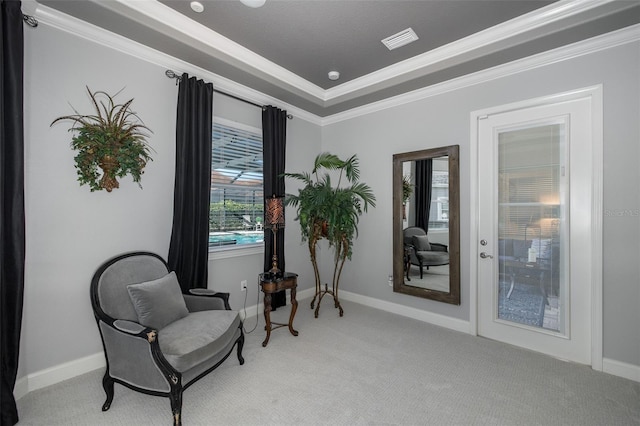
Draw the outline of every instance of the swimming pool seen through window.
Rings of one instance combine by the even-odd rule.
[[[209,250],[215,250],[260,245],[264,244],[264,203],[262,130],[217,117],[213,118],[210,209],[209,216]]]

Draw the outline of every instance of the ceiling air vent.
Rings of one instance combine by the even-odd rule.
[[[419,39],[414,31],[410,28],[409,28],[398,33],[388,37],[382,40],[382,43],[390,50],[395,49],[410,43]]]

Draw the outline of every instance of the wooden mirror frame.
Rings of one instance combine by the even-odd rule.
[[[460,260],[459,201],[460,197],[459,190],[459,145],[442,147],[398,154],[393,154],[393,287],[393,291],[419,297],[456,305],[460,305]],[[448,155],[449,175],[449,244],[448,248],[450,258],[449,267],[450,277],[448,293],[409,285],[405,284],[403,226],[403,192],[402,188],[403,182],[403,162],[442,157]]]

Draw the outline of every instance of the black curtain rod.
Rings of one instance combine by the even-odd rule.
[[[253,102],[222,91],[218,90],[214,88],[213,91],[220,94],[237,100],[254,106],[260,108],[264,110],[267,107]],[[171,70],[167,70],[165,73],[166,76],[170,78],[176,79],[176,85],[182,78],[182,76],[177,74]],[[293,119],[293,116],[291,114],[287,114],[287,119]]]

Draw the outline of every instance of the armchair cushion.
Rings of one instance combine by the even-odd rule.
[[[136,284],[126,286],[138,317],[138,322],[143,325],[158,329],[162,329],[168,325],[188,315],[188,311],[175,273],[173,271],[161,278]]]
[[[207,360],[219,352],[237,338],[236,333],[241,323],[238,312],[226,310],[211,310],[191,313],[187,316],[172,323],[158,332],[158,339],[161,350],[168,362],[178,371],[183,372]]]
[[[412,238],[412,244],[415,248],[416,251],[431,251],[431,245],[427,236],[428,235],[414,235]]]

